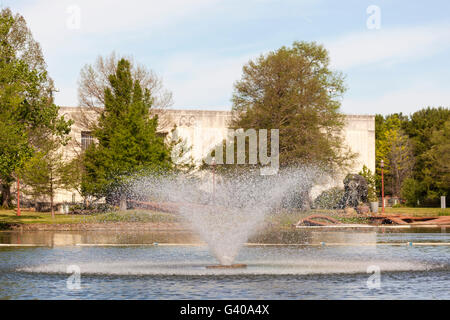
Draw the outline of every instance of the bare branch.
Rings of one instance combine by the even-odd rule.
[[[121,57],[114,52],[105,57],[99,56],[94,65],[87,64],[81,69],[78,84],[78,89],[79,105],[84,108],[81,113],[79,121],[82,126],[86,128],[91,128],[95,127],[96,118],[93,114],[99,115],[103,111],[104,101],[104,93],[106,88],[110,88],[109,76],[115,73],[118,61],[122,58],[125,58],[131,62],[133,79],[139,81],[142,87],[148,90],[153,100],[153,109],[158,109],[157,113],[161,115],[165,109],[169,107],[173,104],[172,93],[164,88],[162,79],[156,75],[156,73],[142,64],[136,63],[132,57]],[[160,127],[164,127],[165,123],[160,123]],[[160,119],[163,121],[164,117]]]

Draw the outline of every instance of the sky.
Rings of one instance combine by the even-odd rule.
[[[398,112],[409,114],[425,107],[450,106],[450,0],[411,1],[401,0],[370,1],[360,0],[239,0],[170,0],[160,1],[126,0],[0,0],[0,7],[8,7],[24,16],[36,40],[41,43],[49,72],[57,87],[56,104],[63,106],[78,106],[77,86],[80,70],[85,64],[93,64],[99,55],[108,55],[114,51],[119,55],[133,56],[135,61],[142,63],[162,77],[165,87],[173,93],[174,109],[230,110],[234,82],[240,79],[243,65],[262,54],[290,45],[295,41],[317,41],[329,50],[332,69],[345,73],[347,90],[342,103],[341,111],[348,114],[387,114]]]

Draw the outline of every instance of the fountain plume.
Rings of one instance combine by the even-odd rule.
[[[184,174],[170,175],[149,175],[135,179],[131,188],[134,198],[144,201],[156,201],[174,203],[178,205],[179,213],[183,216],[190,226],[208,245],[210,251],[222,265],[229,266],[233,264],[242,246],[264,222],[264,217],[272,210],[280,205],[285,197],[293,193],[303,194],[308,192],[314,182],[320,176],[320,172],[316,167],[303,167],[281,169],[277,175],[269,176],[262,176],[251,171],[237,173],[219,177],[213,195],[210,175],[199,175],[193,176]]]

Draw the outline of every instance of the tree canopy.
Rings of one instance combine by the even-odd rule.
[[[122,58],[118,63],[115,73],[108,77],[109,85],[105,90],[105,100],[104,109],[93,132],[97,142],[88,148],[84,156],[85,176],[83,177],[82,188],[83,192],[98,197],[107,197],[107,200],[117,201],[116,197],[122,193],[128,177],[138,172],[149,171],[169,170],[172,165],[170,157],[170,151],[164,142],[164,138],[157,134],[158,116],[151,117],[150,111],[153,101],[148,89],[143,89],[139,80],[133,80],[130,61]]]
[[[21,167],[37,148],[37,143],[54,135],[62,137],[69,133],[71,124],[58,115],[59,108],[53,102],[53,95],[54,89],[53,82],[47,73],[44,59],[39,44],[34,39],[23,17],[18,14],[14,15],[10,9],[3,9],[0,13],[0,158],[0,178],[2,185],[2,194],[3,206],[8,206],[11,200],[10,193],[10,184],[15,179],[14,175],[17,169]]]
[[[377,173],[377,185],[380,191],[380,175],[379,162],[384,159],[385,165],[386,193],[404,197],[411,206],[426,202],[435,201],[441,196],[450,194],[449,173],[449,154],[448,123],[450,119],[450,109],[441,107],[437,108],[428,107],[418,111],[409,116],[401,114],[392,114],[384,117],[380,115],[376,115],[376,149]]]
[[[99,56],[96,60],[94,64],[87,64],[81,69],[78,84],[78,97],[79,103],[84,109],[81,110],[82,114],[79,120],[86,128],[95,127],[95,120],[88,114],[92,113],[100,115],[105,104],[105,88],[112,88],[109,81],[109,75],[116,73],[118,62],[122,58],[113,52],[107,56]],[[168,90],[164,88],[162,79],[152,70],[141,64],[134,61],[132,57],[122,57],[130,62],[130,67],[133,81],[138,81],[143,90],[148,90],[153,100],[152,107],[159,109],[160,113],[172,104],[172,93]],[[88,113],[83,111],[87,109]]]
[[[321,165],[330,169],[342,168],[349,165],[354,155],[344,146],[343,139],[340,133],[344,125],[345,117],[339,111],[342,97],[346,89],[344,83],[344,77],[340,72],[332,71],[329,66],[329,56],[327,51],[324,47],[313,42],[294,42],[292,47],[283,47],[247,63],[243,68],[243,74],[241,79],[235,83],[232,101],[236,116],[231,126],[236,129],[279,129],[280,145],[280,166],[286,166],[300,163],[305,164]]]

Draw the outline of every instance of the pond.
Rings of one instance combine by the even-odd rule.
[[[10,247],[0,247],[0,299],[363,299],[450,299],[450,246],[444,244],[450,242],[450,234],[442,230],[419,230],[389,232],[373,231],[360,232],[340,231],[290,231],[291,235],[284,235],[279,243],[274,243],[271,237],[264,243],[244,245],[235,262],[246,264],[248,268],[238,269],[207,269],[206,266],[218,264],[206,247],[197,237],[188,232],[135,232],[131,231],[39,232],[0,232],[0,244],[23,245]],[[23,247],[28,244],[43,246]]]

